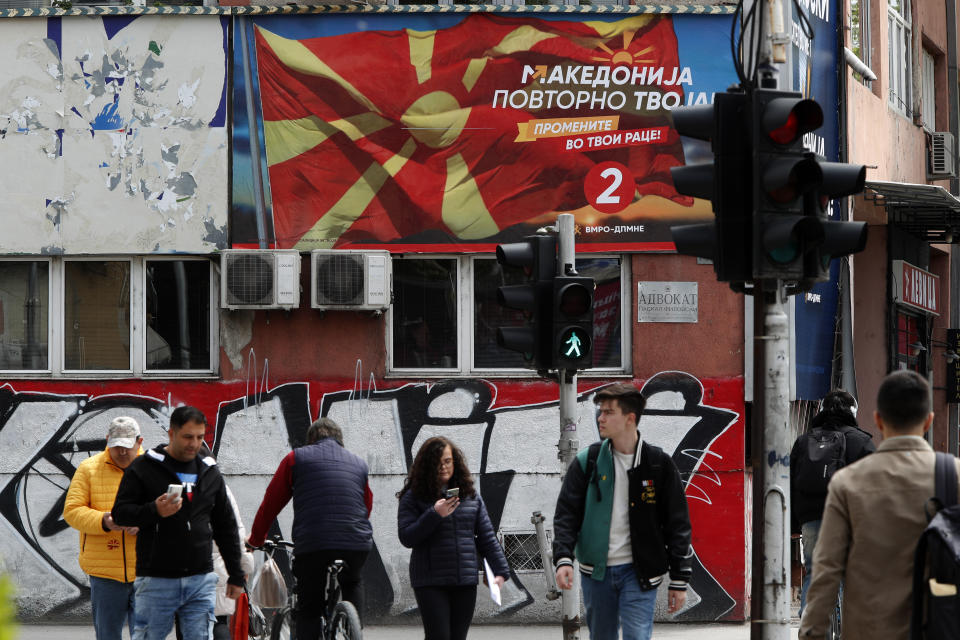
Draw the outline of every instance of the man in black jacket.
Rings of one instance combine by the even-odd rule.
[[[802,536],[805,573],[802,584],[800,614],[804,610],[812,573],[814,549],[818,539],[827,493],[827,485],[832,474],[838,469],[854,462],[877,450],[869,433],[859,429],[856,417],[858,403],[852,395],[842,390],[832,390],[822,399],[820,412],[813,419],[807,432],[798,437],[793,446],[790,458],[791,486],[791,517],[793,531],[799,530]],[[818,460],[814,462],[810,453],[811,449]]]
[[[646,402],[639,390],[627,383],[616,383],[601,390],[594,398],[599,407],[597,422],[602,441],[580,451],[567,471],[555,509],[553,553],[558,587],[566,589],[572,588],[574,556],[579,560],[590,640],[617,640],[622,626],[624,640],[647,640],[651,637],[657,590],[664,574],[669,572],[668,610],[673,614],[685,604],[687,584],[692,572],[691,529],[683,482],[670,456],[657,447],[643,441],[637,426]]]
[[[216,542],[229,574],[227,596],[234,599],[243,592],[245,580],[241,564],[241,550],[236,521],[226,493],[226,486],[213,458],[198,456],[206,430],[206,418],[195,407],[179,407],[170,414],[169,444],[157,446],[136,459],[125,471],[112,511],[113,520],[120,526],[139,526],[136,548],[137,555],[135,589],[134,640],[164,640],[174,625],[174,616],[179,617],[184,640],[207,640],[214,616],[216,576],[212,562],[212,541]],[[171,484],[181,488],[179,496],[168,491]]]

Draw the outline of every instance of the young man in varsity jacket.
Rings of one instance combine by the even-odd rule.
[[[573,559],[579,560],[587,621],[591,640],[616,640],[621,627],[624,640],[647,640],[651,637],[657,590],[665,573],[670,573],[668,609],[671,614],[681,609],[686,599],[686,588],[692,571],[691,530],[683,483],[669,454],[643,440],[637,426],[646,402],[639,390],[628,383],[616,383],[599,391],[594,398],[599,408],[597,422],[602,441],[580,451],[565,475],[555,511],[553,552],[558,586],[563,590],[573,587]]]

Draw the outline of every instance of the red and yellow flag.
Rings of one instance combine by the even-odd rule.
[[[264,130],[278,246],[307,250],[354,243],[383,242],[417,238],[427,242],[475,242],[541,215],[585,207],[584,178],[594,164],[613,160],[628,166],[635,180],[637,195],[657,195],[688,204],[673,188],[668,169],[682,163],[682,146],[672,127],[658,143],[584,152],[566,151],[562,137],[523,139],[523,122],[582,116],[584,120],[612,120],[622,131],[669,126],[667,111],[638,111],[631,93],[652,87],[626,86],[627,106],[617,111],[594,112],[585,107],[576,112],[556,106],[516,109],[497,101],[497,92],[538,89],[540,79],[527,79],[528,87],[521,86],[525,68],[585,65],[677,68],[677,42],[669,16],[633,16],[614,22],[551,21],[489,14],[472,14],[453,27],[432,31],[370,31],[300,40],[283,38],[259,26],[256,35]]]

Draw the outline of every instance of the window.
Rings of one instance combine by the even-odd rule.
[[[9,261],[0,263],[0,370],[48,370],[49,265],[48,261]]]
[[[910,9],[909,0],[888,0],[889,70],[889,102],[893,108],[908,117],[912,116],[910,103],[911,35]]]
[[[146,260],[146,280],[144,325],[146,330],[144,362],[148,370],[173,370],[212,369],[211,356],[211,330],[212,318],[210,266],[207,261],[161,260]]]
[[[503,349],[496,344],[496,329],[501,326],[521,326],[523,313],[502,308],[496,301],[497,288],[504,285],[519,284],[524,281],[522,274],[514,270],[503,270],[492,256],[431,257],[407,256],[393,258],[394,300],[390,318],[390,371],[400,373],[450,375],[507,371],[514,375],[527,373],[522,354]],[[624,303],[625,262],[619,257],[582,257],[577,260],[578,273],[595,278],[594,313],[593,372],[622,373],[629,367],[628,330],[629,322],[623,318],[628,308]]]
[[[922,101],[921,105],[922,111],[922,123],[925,129],[929,131],[934,131],[936,126],[935,113],[935,61],[933,56],[927,51],[923,49],[922,56]]]
[[[871,62],[869,0],[850,0],[850,50],[869,67]],[[864,80],[861,75],[854,73],[855,77],[869,86],[869,81]]]
[[[214,268],[206,258],[65,258],[36,260],[0,259],[0,372],[36,375],[69,376],[103,375],[124,376],[163,373],[167,375],[211,375],[217,369],[217,346]]]
[[[897,326],[895,364],[895,369],[908,369],[926,375],[926,360],[925,356],[928,351],[927,345],[923,344],[928,341],[924,338],[926,324],[922,318],[914,315],[898,311],[896,317]]]

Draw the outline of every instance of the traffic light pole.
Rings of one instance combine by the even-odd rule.
[[[574,460],[579,447],[577,436],[576,404],[577,396],[576,371],[558,370],[560,439],[558,445],[558,454],[564,475]],[[574,578],[571,589],[561,590],[562,633],[564,640],[578,640],[580,624],[580,571],[575,562],[573,574]],[[573,214],[561,214],[557,216],[558,248],[557,275],[563,276],[575,270],[575,251],[574,218]]]
[[[783,284],[779,281],[765,285],[755,284],[754,364],[753,515],[753,560],[751,640],[790,640],[790,598],[791,594],[789,456],[791,445],[789,427],[789,328],[784,306],[787,300]]]

